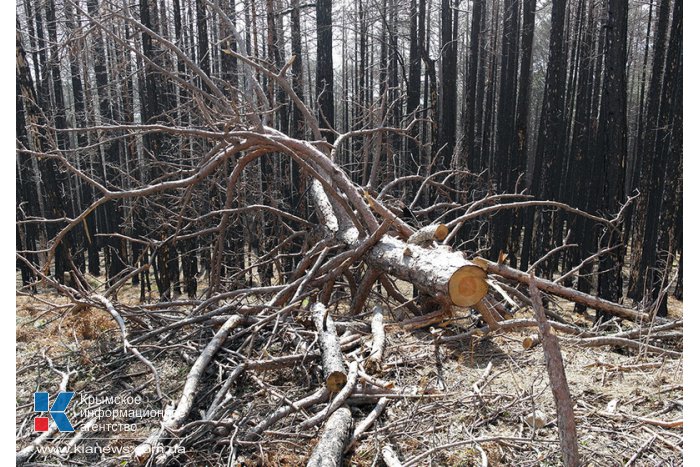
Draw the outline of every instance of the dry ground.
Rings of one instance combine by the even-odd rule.
[[[392,400],[377,422],[347,458],[346,465],[384,465],[379,454],[382,446],[390,442],[403,462],[437,447],[416,465],[474,466],[479,465],[560,465],[555,411],[541,347],[523,350],[522,339],[530,332],[516,332],[435,346],[435,334],[460,333],[471,324],[471,316],[438,329],[407,331],[393,328],[388,332],[383,379],[400,388],[412,388],[405,397]],[[562,340],[561,345],[575,408],[580,451],[585,465],[615,466],[619,465],[660,466],[682,465],[682,427],[664,428],[656,422],[683,419],[682,360],[611,347],[581,348]],[[32,393],[38,389],[56,392],[61,378],[49,369],[44,354],[62,371],[73,370],[68,389],[96,395],[139,394],[152,402],[155,398],[152,375],[142,363],[121,353],[118,329],[107,312],[89,308],[77,311],[53,294],[45,292],[33,296],[17,296],[16,360],[17,374],[17,450],[21,449],[37,436],[32,431]],[[279,405],[279,393],[294,401],[318,388],[318,367],[314,362],[287,369],[257,373],[257,382],[245,377],[235,386],[231,417],[242,424],[255,422]],[[305,414],[297,414],[274,425],[260,444],[238,447],[236,461],[245,465],[301,465],[315,443],[316,433],[297,433],[295,427]],[[162,342],[161,350],[148,354],[160,372],[164,392],[177,399],[196,348],[190,345],[188,332],[203,332],[195,328],[182,330],[173,340]],[[196,443],[172,465],[227,465],[229,433],[222,432],[219,445]],[[124,457],[111,459],[93,455],[77,455],[70,458],[37,455],[33,460],[54,465],[125,465]],[[571,322],[591,324],[592,316],[573,315],[567,302],[560,313]],[[532,429],[525,420],[536,409],[544,414],[544,427]],[[155,419],[141,422],[133,437],[145,437],[159,422]],[[374,406],[370,404],[352,406],[355,421],[362,419]],[[100,442],[109,445],[136,445],[137,441],[118,436]],[[119,296],[122,304],[136,303],[138,292],[128,289]],[[670,299],[671,317],[682,318],[681,303]],[[284,352],[279,344],[266,349],[269,356]],[[369,334],[354,355],[365,355]],[[493,366],[485,381],[482,377],[489,363]],[[214,374],[209,376],[220,382],[226,374]],[[335,311],[336,320],[342,319],[342,307]],[[462,445],[446,448],[439,447],[460,441]],[[479,393],[472,386],[481,378]],[[682,338],[674,347],[682,352]],[[78,420],[78,429],[88,420]],[[528,317],[527,311],[516,317]]]

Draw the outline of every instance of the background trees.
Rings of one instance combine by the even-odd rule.
[[[616,346],[646,355],[678,358],[681,321],[660,320],[672,282],[681,298],[682,1],[628,3],[610,0],[389,0],[304,3],[298,0],[20,0],[17,5],[16,66],[17,118],[17,241],[18,295],[54,290],[63,300],[48,311],[78,324],[80,333],[102,331],[94,361],[73,330],[70,343],[62,342],[61,365],[86,375],[88,391],[106,392],[128,381],[162,407],[176,404],[175,416],[156,421],[132,460],[148,459],[154,444],[191,448],[199,457],[187,460],[213,465],[279,440],[314,438],[306,431],[352,396],[363,400],[350,412],[342,408],[344,433],[367,400],[376,401],[375,416],[395,397],[403,399],[407,391],[363,374],[369,355],[360,347],[371,330],[381,340],[385,313],[402,332],[435,324],[465,324],[468,332],[454,333],[455,326],[408,336],[430,350],[437,392],[445,388],[442,353],[459,340],[491,345],[507,333],[538,325],[524,316],[534,304],[543,330],[545,315],[571,346]],[[514,410],[511,395],[490,400],[478,388],[507,373],[519,385],[513,369],[489,376],[490,362],[468,394],[454,393],[461,408],[467,397],[480,399],[468,416],[470,441],[499,417],[531,410],[535,389]],[[420,367],[421,411],[395,416],[413,430],[434,433],[442,429],[435,418],[423,417],[437,393],[427,393]],[[312,359],[343,374],[348,359],[347,385],[318,389],[321,374]],[[547,310],[541,309],[538,289],[577,303],[575,311],[595,308],[596,316],[555,312],[559,299],[547,297]],[[534,438],[507,438],[510,455],[533,458]],[[25,390],[38,384],[27,368],[57,369],[47,353],[22,369]],[[635,458],[660,447],[637,433],[625,447]],[[32,436],[30,403],[18,421],[18,443]],[[93,327],[94,312],[107,311],[120,328]],[[176,448],[151,458],[157,466],[182,460]],[[673,430],[682,420],[667,422],[633,416],[633,420]],[[375,308],[372,328],[363,318],[368,301],[389,306]],[[36,454],[36,442],[18,452],[19,464]],[[666,359],[627,367],[662,369]],[[298,424],[299,407],[318,414]],[[432,448],[407,460],[410,465],[437,451]],[[380,389],[365,394],[359,377]],[[334,321],[348,332],[338,343]],[[389,378],[402,377],[405,366],[392,369]],[[328,399],[330,389],[336,399],[326,408],[316,407]],[[616,439],[610,463],[620,463]],[[283,431],[268,430],[287,416]],[[62,389],[75,373],[66,371]]]
[[[483,194],[515,193],[569,204],[605,216],[614,217],[629,196],[635,196],[622,231],[605,231],[576,216],[539,208],[495,214],[488,223],[466,224],[457,239],[470,254],[485,251],[494,259],[501,250],[523,269],[564,241],[574,245],[537,266],[547,277],[569,269],[602,246],[610,250],[582,267],[576,285],[618,302],[628,281],[628,296],[638,301],[659,295],[681,250],[681,190],[682,2],[669,0],[646,3],[576,0],[549,3],[532,0],[400,0],[303,3],[293,0],[207,2],[183,0],[151,2],[24,0],[17,3],[18,86],[17,167],[18,250],[27,252],[18,263],[25,286],[34,280],[27,261],[37,266],[62,222],[44,223],[37,219],[73,217],[90,205],[101,189],[41,154],[61,154],[108,190],[136,186],[148,180],[167,181],[176,172],[194,169],[218,144],[193,130],[208,125],[222,125],[208,109],[221,107],[224,100],[239,108],[265,101],[274,109],[261,122],[298,138],[312,138],[299,110],[269,73],[285,69],[299,98],[315,109],[326,141],[333,143],[337,132],[358,131],[357,137],[336,147],[333,155],[354,181],[378,190],[400,176],[433,176],[437,184],[414,199],[419,182],[393,184],[387,191],[411,210],[414,224],[456,217],[460,205]],[[61,282],[74,270],[101,273],[100,256],[110,285],[132,268],[150,263],[160,297],[184,292],[195,295],[196,276],[205,272],[211,286],[221,287],[220,281],[268,282],[286,275],[308,246],[292,240],[272,254],[268,240],[285,234],[285,221],[244,208],[260,201],[282,211],[305,214],[308,192],[298,165],[264,155],[243,177],[245,192],[229,194],[224,180],[187,192],[187,205],[166,196],[145,203],[114,199],[89,213],[83,224],[51,248],[52,273]],[[235,51],[244,51],[255,58],[262,89],[255,89],[241,67]],[[194,129],[188,133],[117,130],[121,125],[158,124]],[[203,236],[187,236],[203,229],[227,233],[219,253]],[[362,132],[375,127],[407,128],[405,132]],[[248,266],[254,256],[259,260],[257,277]],[[167,218],[184,214],[187,222],[172,224]],[[232,229],[232,216],[245,228]],[[149,273],[140,276],[150,286]]]

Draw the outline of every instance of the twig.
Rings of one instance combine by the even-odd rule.
[[[242,438],[246,441],[251,441],[255,439],[264,431],[278,421],[292,413],[321,402],[327,399],[329,395],[328,391],[325,387],[316,391],[308,396],[297,401],[291,405],[287,405],[279,408],[248,431],[248,433]]]
[[[490,360],[488,364],[483,372],[480,378],[474,383],[472,387],[474,392],[479,395],[481,394],[482,386],[486,381],[492,370],[493,366]]]
[[[625,467],[628,467],[634,464],[641,454],[649,448],[653,443],[656,438],[656,434],[653,434],[635,453],[629,460],[625,465]]]
[[[105,296],[94,294],[92,298],[102,303],[105,308],[112,316],[117,323],[121,331],[124,349],[129,351],[141,361],[150,369],[154,376],[154,382],[159,400],[163,400],[163,395],[161,391],[160,378],[158,373],[154,365],[140,353],[140,351],[130,343],[127,337],[127,330],[123,319],[109,300]]]
[[[389,399],[385,397],[381,397],[374,408],[356,427],[349,443],[345,450],[346,453],[353,448],[359,439],[364,433],[376,420],[381,414],[388,403]]]
[[[163,427],[166,430],[177,430],[182,424],[188,415],[193,405],[196,389],[202,375],[213,357],[223,344],[231,330],[237,326],[242,320],[241,316],[237,315],[232,315],[221,327],[216,333],[212,339],[205,347],[191,368],[187,376],[180,400],[173,413],[170,417],[164,418]],[[153,452],[153,448],[159,444],[163,431],[159,431],[160,435],[148,440],[137,447],[134,451],[134,455],[143,457],[149,455]]]
[[[517,442],[529,444],[534,440],[528,438],[497,436],[490,437],[474,438],[440,445],[427,450],[420,454],[407,459],[402,465],[402,467],[410,467],[417,464],[423,459],[441,450],[450,449],[466,445],[489,442]],[[544,440],[540,439],[539,442],[557,443],[557,441]]]

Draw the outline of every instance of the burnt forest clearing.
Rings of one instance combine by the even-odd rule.
[[[683,0],[315,0],[16,0],[16,465],[505,466],[683,465]]]

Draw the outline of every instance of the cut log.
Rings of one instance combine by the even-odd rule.
[[[350,363],[350,368],[346,384],[336,395],[328,406],[317,413],[315,415],[299,424],[299,429],[304,430],[321,423],[344,404],[348,397],[352,394],[358,379],[358,363],[355,361]]]
[[[325,383],[328,390],[333,393],[336,393],[344,387],[347,381],[347,375],[339,342],[333,319],[327,312],[326,307],[320,303],[315,303],[311,308],[314,323],[318,333],[318,338],[321,349],[322,364]]]
[[[384,327],[383,318],[384,308],[380,305],[376,305],[373,310],[373,315],[371,323],[372,337],[373,335],[371,352],[366,362],[366,368],[371,373],[377,373],[381,372],[386,337]]]
[[[367,253],[365,259],[368,264],[396,277],[410,282],[426,293],[447,303],[463,307],[470,306],[480,301],[488,291],[488,287],[484,270],[467,260],[462,253],[453,251],[447,246],[442,245],[435,248],[426,248],[416,245],[410,245],[410,255],[403,255],[409,245],[405,242],[385,234],[380,241]],[[402,237],[407,239],[415,233],[408,225],[374,200],[365,192],[366,202],[361,199],[348,178],[313,146],[285,139],[291,148],[310,156],[323,172],[329,175],[338,186],[346,188],[344,192],[367,226],[373,231],[380,227],[377,221],[372,215],[368,207],[373,206],[385,219],[389,219]],[[333,204],[323,189],[315,189],[310,192],[311,197],[328,232],[337,231],[336,238],[344,243],[346,247],[354,248],[358,246],[359,238],[357,228],[358,221],[350,222],[348,212],[342,209],[327,209]],[[436,227],[436,231],[442,234],[443,229]]]
[[[436,324],[440,325],[452,316],[443,309],[441,309],[434,312],[408,319],[389,325],[392,328],[399,327],[404,330],[409,331],[424,328]]]
[[[540,339],[539,335],[535,334],[523,338],[522,345],[525,350],[528,350],[536,346],[540,343]]]
[[[393,237],[386,236],[368,253],[367,260],[369,264],[398,278],[412,283],[426,293],[450,304],[462,307],[472,306],[480,301],[486,294],[488,290],[485,271],[465,258],[461,252],[456,252],[445,246],[439,246],[435,248],[426,248],[416,245],[410,245],[411,256],[404,255],[404,251],[407,247],[406,243]]]
[[[571,288],[564,287],[551,281],[534,277],[535,285],[538,289],[589,307],[598,310],[605,311],[616,316],[633,321],[648,321],[650,317],[646,314],[600,298],[583,293]],[[505,278],[517,281],[524,284],[529,284],[530,280],[530,276],[526,273],[516,269],[481,258],[478,258],[473,262],[483,266],[484,270],[491,274],[498,274]]]
[[[352,432],[352,416],[349,408],[345,406],[335,411],[330,417],[324,427],[323,432],[307,463],[307,467],[339,467],[343,465],[343,452],[350,439]]]

